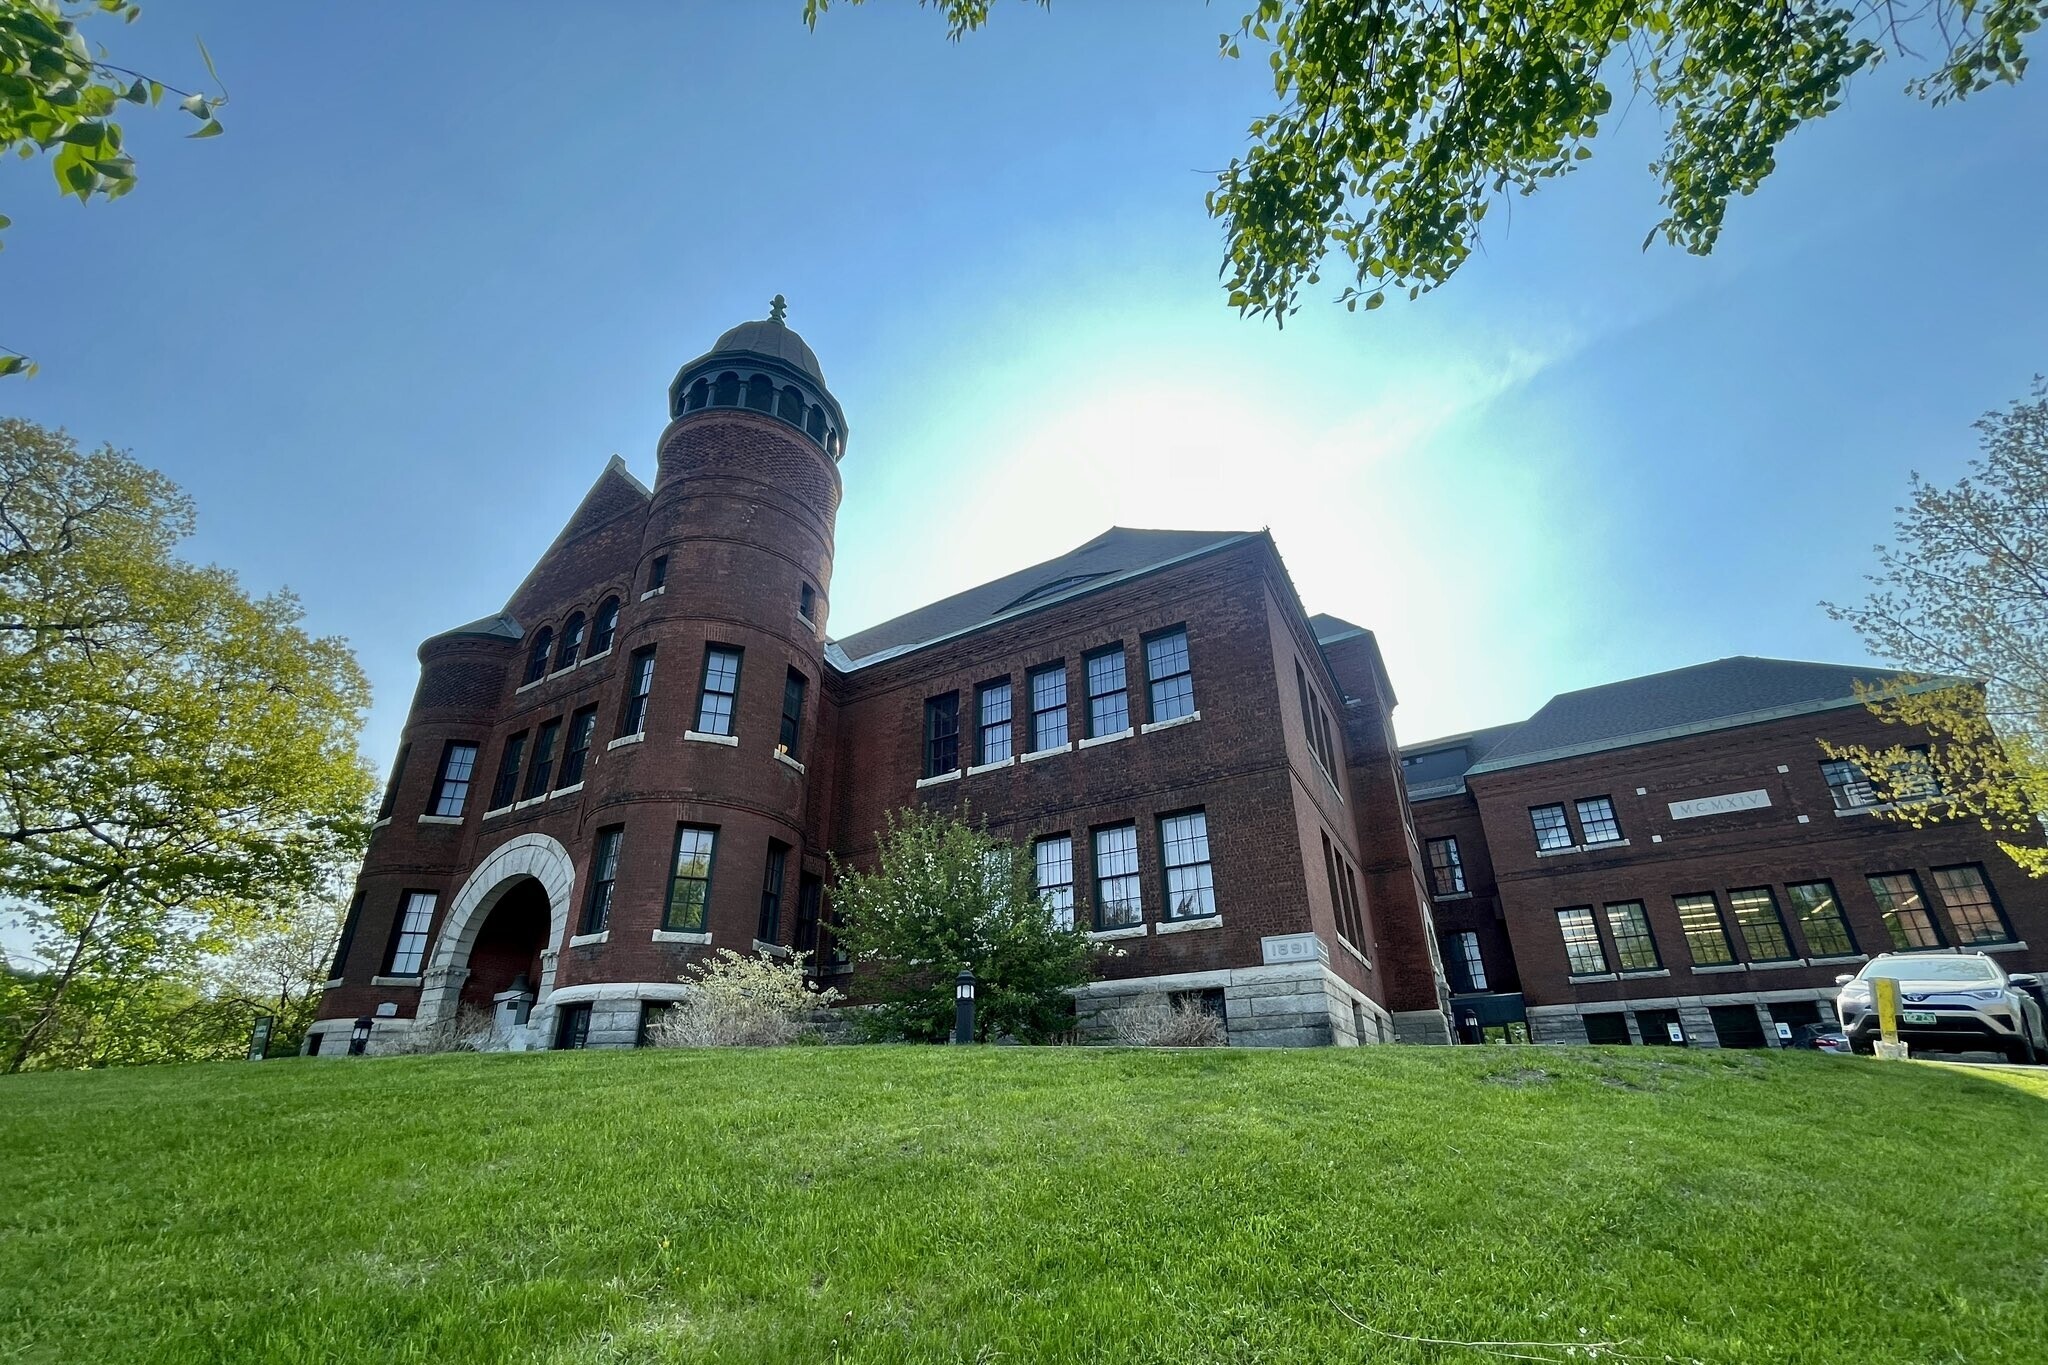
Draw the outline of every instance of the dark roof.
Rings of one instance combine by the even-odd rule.
[[[778,359],[807,373],[823,385],[823,375],[816,355],[798,334],[783,323],[766,320],[745,322],[728,330],[719,337],[710,354],[725,352],[746,352]]]
[[[1259,533],[1249,532],[1157,530],[1115,527],[1066,554],[981,585],[834,642],[840,666],[850,669],[1029,610]]]
[[[500,613],[485,617],[431,637],[435,640],[459,637],[479,637],[518,640],[525,634],[517,619],[507,614]]]
[[[1363,628],[1347,620],[1325,613],[1318,613],[1310,616],[1310,625],[1319,644],[1328,643],[1354,635],[1365,633]]]
[[[1520,727],[1517,722],[1401,747],[1402,774],[1410,801],[1457,794],[1465,791],[1464,774],[1475,764],[1483,760],[1509,735]]]

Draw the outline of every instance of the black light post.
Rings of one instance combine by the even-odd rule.
[[[963,968],[956,978],[956,1016],[954,1042],[958,1044],[970,1044],[974,1041],[975,1001],[976,980],[971,970]]]
[[[365,1017],[356,1019],[351,1031],[348,1056],[360,1056],[365,1054],[373,1023],[372,1019]]]

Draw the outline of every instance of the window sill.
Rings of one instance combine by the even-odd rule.
[[[2025,951],[2029,945],[2023,940],[1971,945],[1967,947],[1965,951],[1977,951],[1989,953],[1999,953]]]
[[[711,943],[712,935],[708,932],[679,931],[662,929],[658,929],[652,932],[652,941],[660,943],[698,944],[703,945]]]
[[[1625,838],[1588,842],[1580,846],[1581,851],[1590,852],[1609,848],[1630,847],[1630,840]]]
[[[1104,941],[1134,938],[1146,936],[1149,931],[1149,925],[1141,924],[1105,930],[1088,931],[1085,936],[1090,941]]]
[[[1339,945],[1356,958],[1367,970],[1371,970],[1372,963],[1366,953],[1341,934],[1337,934],[1337,938]]]
[[[920,789],[959,780],[962,775],[961,771],[956,770],[929,777],[918,779],[915,786]]]
[[[647,590],[642,593],[638,600],[644,602],[656,597],[665,595],[665,584]]]
[[[1535,857],[1542,858],[1560,856],[1577,853],[1583,851],[1579,845],[1575,844],[1556,848],[1548,849],[1538,848],[1535,852]]]
[[[1568,982],[1575,983],[1611,982],[1620,980],[1619,974],[1612,972],[1604,973],[1580,974],[1568,974]]]
[[[581,668],[610,657],[613,651],[609,646],[606,650],[585,656],[575,667]]]
[[[575,671],[577,664],[573,663],[557,669],[547,674],[544,680],[551,681],[569,675]]]
[[[573,935],[568,941],[568,946],[573,948],[577,947],[592,946],[609,942],[609,929],[592,933]]]
[[[1688,969],[1693,975],[1738,973],[1747,970],[1742,963],[1695,965]]]
[[[1343,794],[1335,777],[1317,761],[1316,767],[1335,798],[1342,804],[1344,800]]]
[[[525,798],[515,803],[511,808],[515,811],[525,809],[543,803],[547,798],[546,792]]]
[[[1219,913],[1174,920],[1161,921],[1156,927],[1156,932],[1161,935],[1206,929],[1220,929],[1223,922]]]
[[[522,684],[515,689],[515,697],[542,685],[546,680],[545,676]]]
[[[370,984],[374,986],[387,987],[408,987],[417,988],[420,984],[420,979],[417,975],[409,976],[392,976],[376,975],[371,977]]]
[[[333,990],[339,988],[345,984],[344,979],[338,977],[327,980],[320,986],[320,990],[324,992]]]
[[[1028,763],[1073,751],[1073,742],[1069,742],[1055,747],[1028,752],[1022,755],[1020,761],[1024,763]]]
[[[581,791],[585,784],[582,780],[574,784],[566,787],[558,788],[550,792],[547,799],[551,800],[566,796]]]
[[[800,776],[807,772],[806,765],[778,748],[772,752],[775,760],[791,769]]]
[[[463,816],[443,816],[428,814],[423,814],[417,817],[417,823],[423,825],[460,826],[463,822]]]
[[[967,775],[976,775],[1012,766],[1017,760],[1012,756],[982,764],[969,766],[966,770]]]
[[[737,747],[738,739],[736,735],[723,735],[686,730],[683,736],[685,741],[720,745],[728,747]]]
[[[1472,899],[1474,894],[1469,891],[1459,891],[1448,893],[1433,893],[1433,899],[1438,902],[1456,901]]]
[[[1792,958],[1779,960],[1753,961],[1745,965],[1748,970],[1778,970],[1805,967],[1808,963],[1802,958]]]
[[[1132,728],[1128,727],[1121,731],[1105,735],[1082,739],[1078,743],[1078,748],[1085,749],[1113,742],[1131,737],[1137,732]]]
[[[376,820],[371,827],[373,831],[384,828],[392,823],[393,817],[389,816],[385,816]]]
[[[508,814],[515,808],[510,805],[485,811],[481,819],[488,820]]]
[[[763,953],[775,958],[788,958],[793,951],[787,946],[766,942],[757,938],[753,940],[753,950],[758,953]]]
[[[802,626],[810,630],[815,635],[818,630],[817,624],[812,620],[799,612],[796,618],[797,622]]]
[[[1638,969],[1624,970],[1619,973],[1619,979],[1627,980],[1632,979],[1666,978],[1671,975],[1669,969],[1659,968],[1655,969]]]
[[[1199,710],[1167,720],[1147,723],[1140,727],[1140,733],[1149,734],[1158,731],[1192,723],[1201,720],[1201,712]]]
[[[621,736],[609,741],[606,747],[608,752],[625,746],[642,742],[645,737],[645,731],[629,735]]]
[[[1830,965],[1863,962],[1868,960],[1868,954],[1856,953],[1852,954],[1818,957],[1811,957],[1807,959],[1808,965]]]

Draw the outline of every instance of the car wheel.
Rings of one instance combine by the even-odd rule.
[[[2036,1065],[2039,1058],[2034,1042],[2029,1038],[2022,1036],[2007,1043],[2004,1050],[2008,1062],[2020,1065]]]
[[[1868,1056],[1874,1054],[1874,1043],[1861,1039],[1851,1038],[1850,1049],[1854,1054]]]

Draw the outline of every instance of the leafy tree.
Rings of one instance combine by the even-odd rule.
[[[95,15],[133,22],[141,12],[131,0],[0,0],[0,151],[12,150],[24,158],[47,153],[61,193],[86,201],[98,196],[113,200],[134,188],[135,162],[124,150],[122,127],[113,117],[122,103],[157,106],[168,92],[179,97],[179,107],[201,121],[192,138],[213,137],[223,130],[214,114],[227,97],[184,91],[106,60],[105,49],[87,45],[79,20]],[[29,372],[34,368],[25,355],[0,348],[0,376]],[[10,223],[0,215],[0,230]]]
[[[1473,251],[1489,208],[1506,193],[1526,195],[1589,158],[1618,86],[1665,116],[1666,144],[1651,169],[1660,182],[1664,216],[1648,233],[1700,255],[1713,250],[1731,196],[1751,194],[1774,169],[1777,148],[1797,127],[1837,110],[1849,79],[1891,59],[1915,65],[1909,92],[1941,104],[2022,78],[2026,44],[2048,14],[2045,0],[1933,0],[1905,6],[1886,0],[1616,0],[1261,0],[1220,43],[1223,56],[1238,59],[1246,46],[1267,48],[1277,108],[1250,124],[1250,146],[1219,174],[1206,206],[1226,231],[1223,279],[1239,312],[1285,320],[1334,252],[1352,276],[1336,297],[1350,307],[1378,308],[1392,289],[1412,297],[1446,282]],[[943,13],[955,40],[988,22],[991,0],[921,0]],[[805,19],[814,25],[832,0],[805,0]]]
[[[1899,660],[1913,676],[1868,695],[1871,710],[1888,722],[1928,730],[1937,740],[1924,760],[1903,747],[1824,746],[1830,755],[1862,766],[1881,801],[1898,803],[1887,816],[1914,824],[1972,818],[2009,837],[2000,846],[2033,876],[2048,873],[2048,848],[2040,847],[2040,813],[2048,810],[2048,383],[2037,378],[2030,396],[1977,421],[1981,452],[1966,477],[1944,488],[1912,475],[1910,503],[1899,509],[1893,546],[1878,546],[1879,572],[1869,577],[1875,589],[1858,608],[1824,604],[1830,615],[1853,625],[1874,653]],[[1939,797],[1927,799],[1929,768]]]
[[[229,572],[182,561],[174,549],[192,527],[192,504],[173,483],[110,447],[83,453],[68,435],[16,419],[0,419],[0,899],[23,904],[52,986],[5,1064],[19,1070],[80,982],[183,972],[280,916],[361,852],[372,782],[354,739],[369,687],[344,641],[307,635],[297,601],[286,592],[252,599]]]
[[[873,1036],[937,1043],[952,1035],[956,975],[965,966],[977,977],[977,1031],[984,1038],[1008,1035],[1029,1042],[1052,1041],[1071,1025],[1068,991],[1091,977],[1091,946],[1083,933],[1057,925],[1050,907],[1037,893],[1029,858],[1020,850],[948,814],[911,809],[891,816],[873,872],[850,871],[835,864],[834,906],[841,918],[840,942],[864,971],[862,983],[878,1002],[863,1022]]]
[[[237,1041],[246,1041],[248,1028],[259,1013],[273,1016],[270,1050],[273,1055],[294,1053],[317,1015],[321,990],[331,970],[345,910],[346,884],[331,876],[312,894],[278,912],[212,966],[209,994],[225,1006],[240,1008],[244,1019]]]

